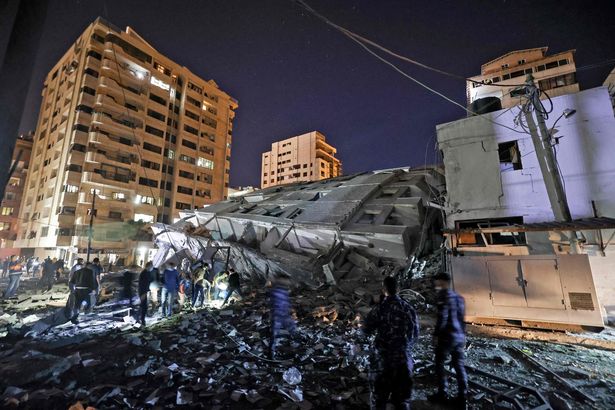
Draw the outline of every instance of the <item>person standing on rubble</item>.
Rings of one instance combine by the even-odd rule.
[[[15,255],[13,255],[10,262],[8,266],[9,282],[8,286],[4,293],[3,297],[7,299],[13,297],[16,293],[19,286],[20,280],[22,273],[23,269],[23,265],[19,261],[18,257]]]
[[[243,297],[241,291],[240,275],[232,268],[229,270],[227,296],[222,304],[223,307],[227,303],[233,293],[236,292],[239,296]]]
[[[138,290],[140,301],[140,314],[139,321],[144,327],[146,323],[145,320],[147,312],[148,306],[148,293],[150,289],[150,285],[153,280],[155,280],[154,276],[155,274],[152,261],[148,261],[145,265],[145,267],[140,274],[138,281]]]
[[[78,258],[76,262],[70,270],[69,273],[69,277],[68,279],[70,284],[72,277],[76,271],[80,270],[84,266],[84,262],[83,258]]]
[[[199,262],[195,267],[193,271],[193,279],[194,285],[192,295],[192,307],[196,308],[198,302],[198,306],[202,306],[204,302],[204,284],[206,272],[206,265],[203,264],[203,262]]]
[[[97,301],[98,301],[98,297],[101,291],[101,276],[103,268],[98,257],[97,257],[93,259],[92,264],[92,269],[96,278],[97,287],[96,288],[96,292],[92,295],[92,299],[91,302],[92,306],[96,305]]]
[[[40,288],[45,288],[44,293],[50,291],[52,287],[55,280],[55,273],[54,264],[49,256],[43,261],[42,268],[42,276],[39,283]]]
[[[167,262],[167,267],[162,274],[164,284],[162,289],[161,312],[164,317],[173,315],[173,304],[177,298],[179,287],[180,278],[174,262]]]
[[[385,409],[390,395],[392,403],[396,409],[411,409],[413,359],[412,348],[419,332],[419,326],[417,314],[410,304],[397,295],[397,283],[395,278],[388,276],[383,281],[384,295],[379,304],[372,309],[366,318],[363,327],[364,332],[369,335],[375,334],[375,354],[372,358],[370,375],[371,409]]]
[[[69,285],[72,295],[72,299],[69,295],[69,308],[71,311],[70,319],[73,324],[79,323],[77,319],[81,308],[84,303],[87,305],[86,311],[90,311],[92,307],[90,295],[96,291],[97,285],[96,278],[92,267],[92,263],[88,262],[86,265],[72,274]]]
[[[290,289],[290,280],[289,276],[283,273],[279,273],[274,278],[270,284],[270,307],[271,331],[269,349],[269,356],[272,360],[275,358],[277,343],[281,332],[284,331],[293,334],[297,326],[291,316]]]
[[[463,298],[455,292],[449,288],[451,277],[447,272],[440,272],[434,276],[434,287],[437,292],[437,320],[433,335],[435,351],[435,368],[438,381],[438,390],[436,394],[429,396],[429,401],[437,403],[447,403],[447,375],[444,368],[446,358],[450,353],[451,363],[455,371],[458,387],[458,393],[454,403],[460,408],[466,408],[467,378],[464,364],[465,356],[464,352],[465,344],[465,325],[464,318],[465,310]]]

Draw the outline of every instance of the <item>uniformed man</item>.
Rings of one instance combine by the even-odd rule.
[[[454,401],[458,408],[466,408],[467,378],[464,365],[465,331],[464,316],[465,312],[464,301],[462,297],[449,288],[451,276],[445,272],[440,272],[434,278],[434,286],[437,293],[437,307],[438,311],[437,320],[433,335],[434,339],[436,375],[438,380],[438,392],[429,397],[429,401],[442,403],[447,402],[447,377],[444,367],[445,360],[450,353],[452,366],[455,370],[458,387],[457,397]]]
[[[363,329],[366,334],[376,334],[375,343],[375,355],[372,359],[370,372],[371,404],[371,409],[385,409],[390,396],[392,404],[398,409],[410,409],[411,405],[413,359],[411,349],[418,335],[419,327],[417,314],[410,304],[397,295],[397,283],[394,277],[385,277],[383,284],[384,296],[378,305],[374,307],[365,320]]]

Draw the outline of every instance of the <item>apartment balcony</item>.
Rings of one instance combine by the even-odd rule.
[[[97,85],[100,91],[104,91],[108,94],[112,94],[119,97],[123,100],[125,95],[127,99],[133,98],[139,101],[143,100],[145,96],[140,90],[127,86],[121,86],[115,79],[108,77],[102,77]]]
[[[130,196],[132,191],[130,191],[125,193],[125,199],[114,198],[110,196],[104,195],[97,195],[96,204],[102,204],[101,208],[108,208],[110,207],[116,209],[129,210],[133,210],[133,203],[128,199]],[[91,205],[92,199],[92,194],[89,192],[80,192],[78,195],[78,203],[80,204]],[[98,205],[95,206],[98,208]]]
[[[135,102],[135,104],[127,103],[127,105],[122,105],[123,98],[117,98],[111,95],[99,94],[95,97],[94,105],[97,107],[104,107],[104,109],[116,114],[121,115],[142,115],[143,106],[140,104]]]
[[[109,172],[105,170],[97,170],[92,172],[90,171],[83,172],[83,182],[102,185],[114,185],[123,186],[127,188],[137,179],[134,173],[126,174],[121,174],[117,173]]]
[[[101,65],[102,73],[106,76],[112,78],[124,87],[128,86],[141,91],[143,90],[146,77],[146,73],[143,71],[139,71],[134,69],[128,64],[121,62],[117,63],[109,59],[105,58]]]
[[[117,136],[107,132],[103,130],[97,130],[97,131],[90,133],[89,139],[90,143],[99,144],[105,147],[109,147],[109,143],[113,147],[124,150],[129,149],[135,145],[140,145],[139,139],[132,135],[128,136]]]
[[[116,131],[121,134],[127,134],[129,135],[136,132],[135,130],[141,130],[143,127],[143,122],[139,120],[126,115],[115,118],[109,114],[104,112],[96,112],[92,117],[92,123],[95,127],[96,124],[102,124],[107,126],[111,129]]]
[[[85,161],[93,163],[103,163],[114,162],[120,165],[127,165],[129,166],[135,163],[138,163],[138,159],[135,155],[131,154],[127,154],[121,155],[117,153],[102,151],[88,151],[85,156]]]

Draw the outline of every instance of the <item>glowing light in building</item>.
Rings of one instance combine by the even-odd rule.
[[[170,85],[152,76],[150,80],[151,84],[152,84],[165,90],[170,90]]]

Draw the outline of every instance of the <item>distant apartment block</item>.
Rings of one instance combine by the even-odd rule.
[[[576,77],[576,68],[574,60],[574,49],[551,55],[546,55],[548,47],[512,51],[482,65],[480,75],[469,78],[477,83],[468,80],[466,84],[468,106],[477,99],[488,97],[498,97],[502,103],[502,108],[509,108],[521,103],[526,90],[516,86],[526,82],[527,75],[532,74],[535,82],[541,90],[546,91],[550,97],[554,97],[579,91],[579,86]]]
[[[336,177],[341,175],[341,161],[335,157],[337,149],[326,143],[325,136],[316,130],[308,133],[272,143],[271,150],[262,154],[261,188],[298,182],[314,181]]]
[[[124,252],[135,244],[130,242],[135,222],[173,222],[181,210],[200,207],[226,198],[229,178],[233,118],[238,104],[212,80],[205,80],[163,55],[128,26],[124,31],[98,17],[81,35],[51,70],[45,80],[32,157],[32,165],[26,184],[20,217],[21,223],[16,245],[41,256],[60,250],[56,256],[65,257],[65,250],[72,255],[85,253],[87,244],[89,213],[95,193],[94,248],[105,253]]]
[[[24,134],[17,138],[13,152],[11,166],[16,162],[14,171],[8,181],[0,206],[0,257],[4,258],[13,254],[19,254],[19,250],[13,248],[14,242],[17,238],[18,230],[20,223],[18,217],[28,170],[32,148],[32,140],[33,134]]]

